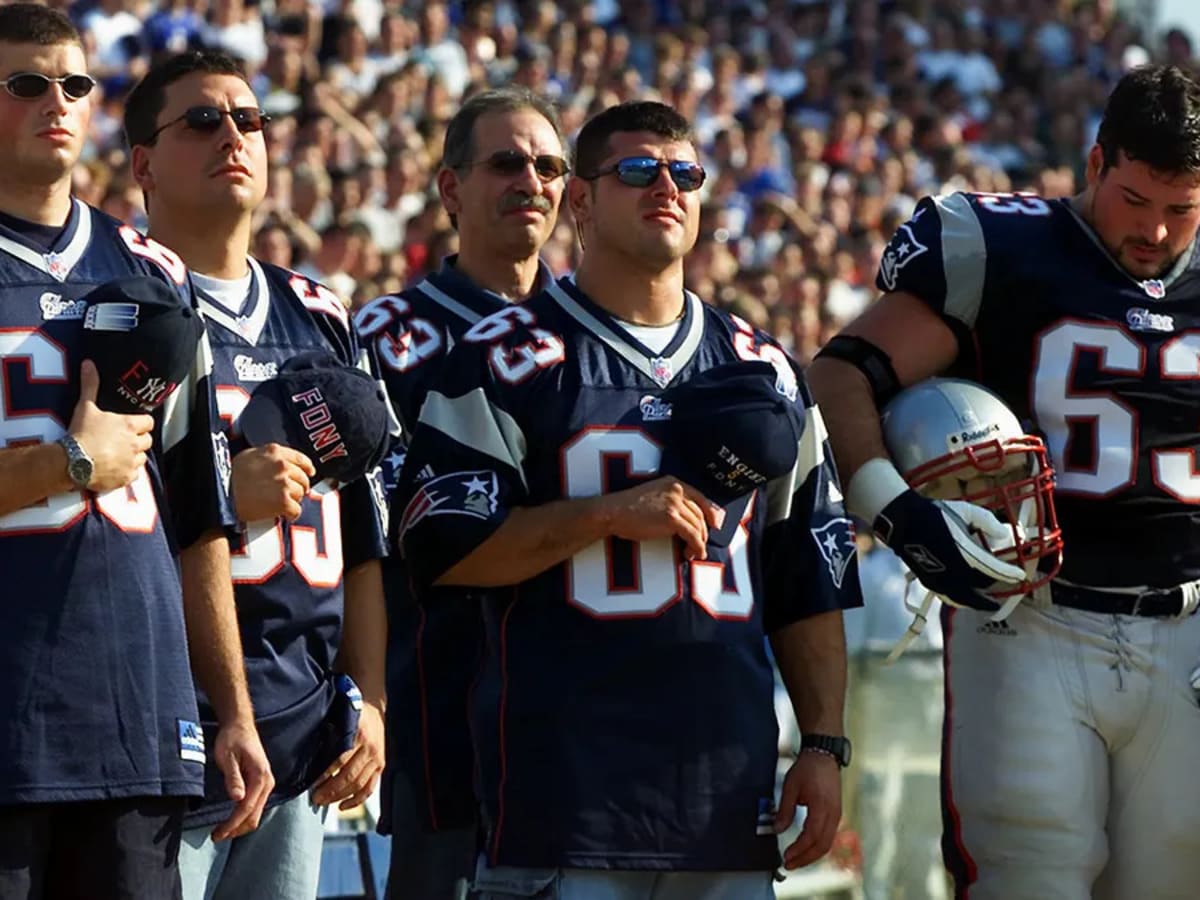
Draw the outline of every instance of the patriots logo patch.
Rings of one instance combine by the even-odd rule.
[[[928,251],[928,247],[922,244],[915,236],[909,224],[904,224],[899,228],[886,249],[880,262],[880,277],[887,290],[896,290],[899,272],[916,258]]]
[[[427,482],[420,488],[404,510],[399,527],[399,533],[401,537],[425,518],[438,515],[461,515],[487,521],[497,512],[499,485],[497,475],[492,471],[481,470],[450,473]]]
[[[226,494],[230,491],[232,472],[231,454],[227,436],[222,432],[211,432],[211,437],[215,467]]]
[[[388,491],[385,485],[383,472],[381,468],[377,468],[366,474],[364,478],[370,489],[372,500],[384,533],[388,533],[389,517]]]
[[[381,467],[384,486],[389,496],[394,490],[398,484],[406,455],[406,448],[398,442],[393,445],[390,453],[381,461]]]
[[[829,569],[831,579],[837,589],[841,589],[847,569],[857,550],[853,523],[848,518],[840,517],[831,520],[819,528],[811,528],[811,533],[821,554]]]

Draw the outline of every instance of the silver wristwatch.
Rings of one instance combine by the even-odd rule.
[[[72,482],[80,489],[86,489],[92,477],[94,469],[94,462],[77,440],[71,434],[67,434],[58,439],[57,443],[63,447],[67,456],[67,472]]]

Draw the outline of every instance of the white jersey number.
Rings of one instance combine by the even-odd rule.
[[[611,541],[599,541],[576,554],[569,562],[570,602],[599,618],[655,616],[678,600],[684,591],[683,577],[671,537],[635,542],[636,587],[625,589],[612,587]],[[606,467],[613,458],[625,459],[630,477],[657,476],[661,455],[660,445],[638,428],[605,428],[584,431],[563,448],[566,494],[572,498],[593,497],[605,492]],[[753,603],[747,550],[748,532],[746,527],[752,508],[752,503],[729,545],[732,586],[726,586],[726,563],[694,562],[691,566],[691,597],[715,618],[744,619],[751,614]]]
[[[1107,497],[1133,484],[1137,478],[1138,412],[1107,391],[1078,390],[1072,383],[1079,352],[1096,351],[1100,373],[1138,377],[1146,372],[1145,347],[1116,324],[1069,321],[1056,325],[1039,338],[1034,367],[1033,400],[1037,420],[1046,435],[1048,449],[1057,472],[1056,490],[1096,497]],[[1155,483],[1167,493],[1186,503],[1200,502],[1200,481],[1191,449],[1151,449],[1150,456]],[[1159,370],[1163,380],[1200,379],[1200,332],[1189,332],[1170,339],[1159,350]],[[1091,446],[1095,448],[1091,467],[1068,467],[1068,444],[1073,429],[1083,426],[1091,430]]]
[[[334,588],[341,582],[344,564],[340,522],[340,495],[327,481],[313,485],[305,500],[319,504],[321,524],[320,528],[291,525],[291,564],[309,585],[316,588]],[[285,546],[282,521],[277,519],[245,524],[243,549],[231,551],[232,580],[239,584],[261,584],[273,577],[285,564]],[[241,387],[221,385],[215,388],[219,415],[236,430],[236,422],[251,398]]]
[[[355,316],[355,325],[364,340],[374,340],[378,356],[383,364],[398,372],[408,372],[442,350],[443,340],[441,331],[429,320],[412,316],[410,303],[398,296],[388,295],[376,299],[362,307]],[[388,329],[393,322],[399,322],[401,327],[394,337]]]
[[[22,329],[0,330],[0,448],[55,441],[67,432],[64,424],[51,413],[41,410],[24,413],[17,411],[7,384],[8,366],[24,366],[30,381],[52,384],[68,382],[66,354],[60,345],[39,331]],[[0,517],[0,533],[41,533],[65,530],[85,515],[91,503],[116,526],[126,532],[147,533],[152,531],[157,521],[158,511],[149,479],[144,467],[129,486],[97,495],[79,491],[65,492]]]

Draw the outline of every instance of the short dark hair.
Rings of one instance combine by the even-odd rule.
[[[1200,174],[1200,85],[1179,67],[1154,65],[1135,68],[1121,78],[1108,99],[1096,140],[1103,154],[1102,172],[1117,164],[1122,151],[1129,159],[1142,162],[1158,172],[1176,174]]]
[[[472,163],[476,151],[474,130],[477,120],[485,115],[496,113],[510,113],[529,109],[541,115],[550,123],[567,153],[566,143],[557,109],[553,103],[541,95],[526,88],[513,86],[483,91],[470,97],[449,121],[444,135],[442,166],[459,172]]]
[[[152,145],[156,138],[152,137],[157,127],[157,119],[166,104],[166,90],[168,86],[193,73],[231,75],[246,81],[245,69],[236,58],[222,51],[214,50],[194,50],[169,57],[154,65],[128,95],[125,105],[124,128],[129,146]]]
[[[16,3],[0,6],[0,44],[30,44],[45,46],[73,43],[82,47],[83,42],[79,31],[67,16],[59,10],[32,3]]]
[[[609,153],[609,139],[614,133],[629,132],[650,132],[668,140],[695,143],[695,135],[687,119],[672,107],[655,101],[631,101],[610,107],[591,118],[582,128],[577,138],[575,147],[576,171],[585,178],[594,174]]]

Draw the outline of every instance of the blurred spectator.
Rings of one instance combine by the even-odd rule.
[[[155,55],[180,53],[188,49],[198,42],[204,26],[204,20],[197,8],[200,0],[170,0],[147,19],[144,30],[145,42],[151,54]]]
[[[275,117],[266,136],[274,174],[260,218],[261,252],[330,281],[344,300],[401,288],[437,263],[455,239],[429,192],[447,119],[465,94],[499,83],[523,83],[557,97],[568,134],[592,112],[623,99],[657,96],[678,107],[695,123],[707,172],[701,239],[688,265],[689,285],[768,329],[805,362],[830,332],[874,298],[873,271],[887,238],[924,193],[965,189],[1070,195],[1080,187],[1081,150],[1090,145],[1110,85],[1129,65],[1160,58],[1194,68],[1193,36],[1176,27],[1151,39],[1111,1],[909,0],[880,4],[839,1],[730,4],[716,0],[567,2],[544,0],[272,0],[169,0],[160,4],[94,0],[78,5],[95,72],[105,83],[76,185],[80,194],[139,225],[142,199],[130,184],[119,124],[123,92],[154,55],[201,43],[221,46],[247,61],[261,105]],[[542,253],[556,273],[571,271],[577,248],[566,216]]]
[[[147,70],[147,62],[143,56],[142,34],[144,29],[143,22],[128,9],[126,0],[101,0],[96,6],[83,15],[80,23],[92,73],[103,85],[107,92],[116,92],[130,86]]]
[[[222,49],[245,62],[252,72],[262,64],[266,56],[266,49],[264,27],[257,5],[240,0],[212,0],[207,25],[202,34],[204,45]]]

